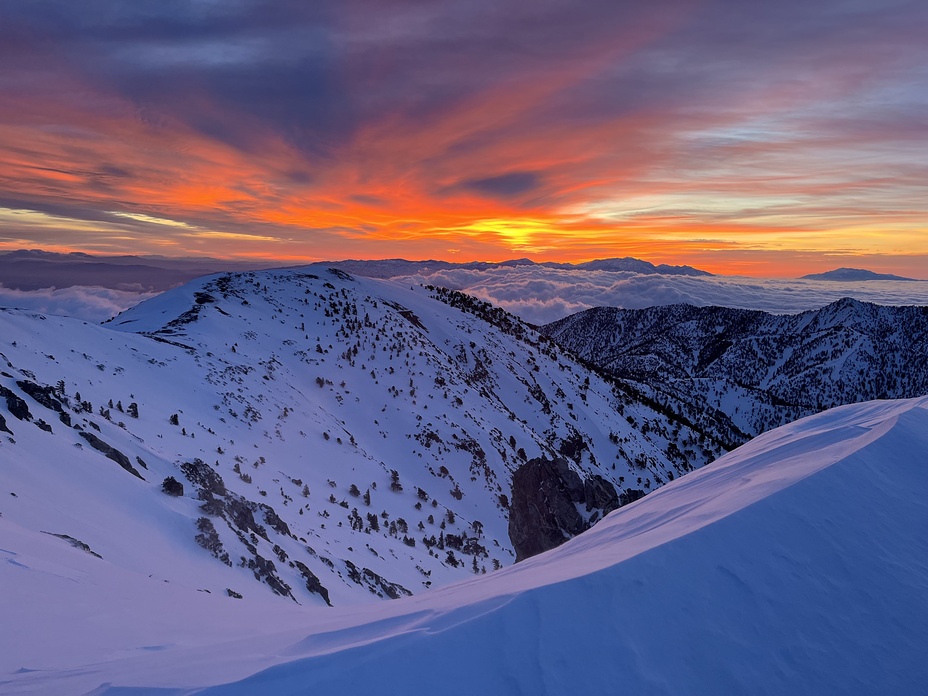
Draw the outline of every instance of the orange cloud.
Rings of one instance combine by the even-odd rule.
[[[730,59],[718,61],[718,81],[729,75],[731,89],[720,89],[711,78],[701,90],[677,74],[705,78],[673,44],[688,39],[691,52],[710,50],[684,31],[713,5],[686,2],[667,12],[651,12],[598,33],[585,24],[591,38],[502,63],[498,74],[470,74],[468,64],[444,66],[466,73],[465,86],[419,110],[377,96],[393,108],[376,113],[345,111],[352,128],[309,124],[314,146],[306,146],[288,118],[286,127],[257,108],[234,111],[222,90],[177,74],[178,103],[147,103],[119,84],[55,65],[55,80],[36,90],[23,81],[0,101],[0,248],[30,245],[115,252],[208,253],[212,255],[304,259],[388,256],[497,259],[527,255],[540,260],[582,261],[597,257],[635,255],[657,262],[686,263],[717,271],[781,274],[828,254],[905,265],[928,254],[927,169],[916,132],[901,115],[874,124],[863,106],[854,118],[839,116],[835,104],[853,105],[879,79],[879,68],[846,68],[847,51],[824,47],[769,63],[755,57],[749,81]],[[357,101],[399,82],[389,57],[401,63],[402,41],[389,52],[348,54],[328,76]],[[820,61],[809,70],[826,80],[792,78],[803,57],[816,50]],[[371,28],[361,16],[344,18],[343,31],[360,35]],[[898,60],[878,58],[875,62],[898,70]],[[661,90],[636,76],[640,73],[660,82]]]

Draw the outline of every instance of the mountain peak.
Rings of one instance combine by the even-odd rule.
[[[844,267],[821,273],[803,275],[800,279],[849,282],[882,280],[905,281],[914,281],[916,279],[889,274],[878,273],[864,269],[848,268]]]

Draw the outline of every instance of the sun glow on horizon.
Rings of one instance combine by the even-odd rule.
[[[458,16],[460,40],[447,47],[433,39],[447,29],[442,2],[427,17],[414,7],[385,3],[369,16],[353,12],[348,4],[312,21],[321,46],[290,42],[287,31],[310,20],[299,14],[260,18],[246,6],[217,9],[225,23],[201,25],[202,17],[188,18],[189,41],[127,6],[123,20],[153,33],[129,42],[115,19],[78,17],[63,4],[57,30],[26,4],[6,19],[7,29],[37,40],[10,43],[0,87],[0,248],[42,247],[122,254],[156,253],[285,259],[392,258],[585,260],[629,256],[720,271],[784,277],[798,270],[820,270],[834,259],[905,275],[919,274],[928,252],[928,147],[922,115],[928,106],[924,77],[928,48],[910,32],[916,21],[871,8],[883,24],[839,7],[790,1],[775,11],[761,4],[735,16],[719,1],[671,0],[673,9],[553,6],[528,23],[526,10],[500,8],[496,23]],[[754,37],[753,42],[718,41],[718,35]],[[404,38],[383,30],[387,20]]]

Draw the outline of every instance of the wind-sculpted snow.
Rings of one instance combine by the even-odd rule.
[[[763,434],[738,450],[609,515],[602,523],[558,548],[501,571],[393,603],[333,610],[260,603],[262,598],[233,602],[126,573],[110,576],[91,555],[1,519],[4,594],[22,595],[27,582],[49,591],[50,602],[13,604],[8,614],[29,636],[42,632],[41,646],[10,637],[0,659],[4,693],[92,693],[255,694],[355,693],[540,694],[608,693],[917,694],[928,680],[928,544],[922,524],[928,514],[924,493],[928,486],[928,399],[868,403],[841,407]],[[66,639],[86,617],[91,597],[101,621],[78,642]],[[126,601],[145,587],[145,602]]]
[[[874,399],[908,398],[928,394],[928,306],[886,307],[844,299],[818,310],[792,315],[777,315],[718,307],[698,308],[686,304],[632,311],[598,307],[545,326],[542,330],[579,357],[623,379],[633,380],[656,399],[674,402],[678,410],[700,420],[701,427],[735,443],[792,420],[838,405]]]
[[[3,464],[0,508],[3,518],[34,532],[66,534],[87,544],[112,566],[221,595],[227,603],[265,594],[281,603],[335,606],[403,596],[512,565],[515,556],[508,529],[513,472],[530,458],[564,456],[580,479],[603,478],[627,501],[717,457],[725,446],[625,383],[596,375],[517,318],[459,293],[351,276],[343,272],[314,268],[210,276],[151,299],[102,326],[21,311],[0,311],[0,387],[10,394],[0,400],[0,460]],[[579,509],[583,529],[602,514],[588,505]]]

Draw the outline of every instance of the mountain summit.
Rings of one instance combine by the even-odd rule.
[[[864,269],[844,268],[838,268],[827,272],[803,275],[800,279],[834,281],[849,282],[879,280],[908,281],[913,281],[916,279],[889,274],[883,274]]]
[[[546,337],[501,310],[461,293],[352,276],[338,269],[313,268],[213,275],[155,297],[101,326],[20,311],[0,311],[0,457],[4,463],[3,519],[80,542],[112,565],[220,595],[270,594],[300,604],[347,604],[399,597],[501,568],[580,533],[606,514],[723,453],[724,443],[714,441],[674,413],[644,399],[626,382],[605,378],[574,360]],[[544,486],[555,514],[530,504],[536,486]]]

